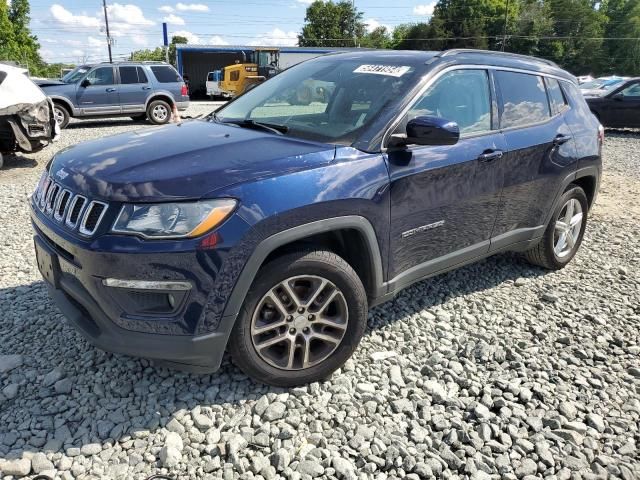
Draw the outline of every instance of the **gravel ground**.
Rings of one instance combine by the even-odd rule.
[[[368,332],[354,357],[327,382],[289,390],[275,389],[251,382],[227,360],[218,373],[201,377],[152,367],[148,361],[104,353],[90,346],[67,324],[49,300],[36,268],[25,199],[52,153],[70,144],[133,128],[129,120],[75,123],[55,146],[33,157],[12,158],[0,173],[0,340],[0,477],[7,479],[41,473],[64,479],[99,478],[141,479],[153,473],[168,472],[176,478],[339,479],[399,478],[550,479],[640,478],[640,134],[628,132],[607,132],[604,183],[580,253],[564,271],[551,273],[530,266],[517,256],[508,253],[418,284],[370,313]],[[195,115],[212,110],[210,105],[194,105],[187,114]]]

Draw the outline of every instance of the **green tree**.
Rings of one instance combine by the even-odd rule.
[[[163,61],[166,59],[164,47],[158,47],[154,49],[143,49],[132,52],[130,59],[134,61]],[[181,36],[173,36],[169,46],[169,59],[170,63],[176,66],[176,44],[188,44],[188,38]]]
[[[609,38],[604,43],[602,51],[609,59],[606,68],[607,73],[613,73],[625,75],[640,75],[640,3],[636,0],[609,0],[603,4],[602,9],[608,20],[605,30],[605,37]]]
[[[392,41],[391,36],[388,30],[385,26],[379,26],[372,31],[365,34],[365,36],[361,39],[360,46],[366,48],[374,48],[381,49],[390,48],[391,42]]]
[[[169,62],[175,66],[177,65],[176,58],[176,44],[188,44],[188,39],[183,36],[173,36],[170,43],[169,48]]]
[[[330,1],[315,0],[307,9],[302,33],[298,37],[300,46],[314,47],[353,47],[358,45],[365,36],[365,26],[362,20],[362,13],[357,10],[350,1],[340,1],[336,3]]]

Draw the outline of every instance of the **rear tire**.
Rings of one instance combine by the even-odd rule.
[[[552,270],[559,270],[563,268],[573,259],[581,244],[587,224],[588,200],[582,188],[572,184],[567,189],[561,198],[540,242],[534,247],[525,253],[527,260],[535,265]]]
[[[163,125],[169,122],[171,118],[172,110],[170,105],[166,101],[162,100],[155,100],[148,105],[146,114],[152,124],[159,125]]]
[[[60,129],[64,129],[68,124],[70,120],[70,114],[67,108],[58,103],[54,103],[54,117]]]
[[[368,310],[366,292],[357,274],[345,260],[332,252],[320,250],[307,250],[283,255],[263,266],[258,273],[247,295],[230,337],[228,347],[235,364],[254,380],[275,386],[288,387],[322,380],[342,366],[355,350],[365,330]]]

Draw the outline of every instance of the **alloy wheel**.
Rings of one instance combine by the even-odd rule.
[[[65,116],[64,114],[59,107],[54,107],[54,118],[56,123],[60,126],[64,121]]]
[[[569,255],[573,250],[580,236],[583,220],[583,211],[581,203],[576,198],[570,198],[563,207],[555,223],[554,240],[554,249],[555,255],[559,258],[563,258]]]
[[[274,367],[286,370],[299,370],[309,368],[326,360],[341,343],[348,327],[348,309],[345,297],[338,287],[330,281],[318,276],[307,275],[288,278],[271,288],[262,298],[255,309],[251,323],[251,337],[254,348],[261,358]]]
[[[163,105],[157,105],[152,109],[152,114],[155,120],[162,122],[167,118],[168,114],[168,109]]]

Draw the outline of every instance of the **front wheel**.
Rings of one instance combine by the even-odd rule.
[[[287,387],[315,382],[327,377],[338,368],[350,357],[357,346],[365,330],[367,313],[367,300],[364,288],[357,274],[343,258],[329,251],[313,250],[287,254],[272,261],[262,267],[248,293],[229,340],[229,350],[235,363],[248,375],[257,381],[276,386]]]
[[[70,115],[67,109],[61,105],[56,103],[54,106],[54,118],[60,129],[64,129],[68,124],[70,120]]]
[[[581,244],[587,223],[588,201],[583,189],[576,185],[570,185],[563,195],[539,244],[524,254],[530,263],[553,270],[559,270],[568,264],[576,254]]]

